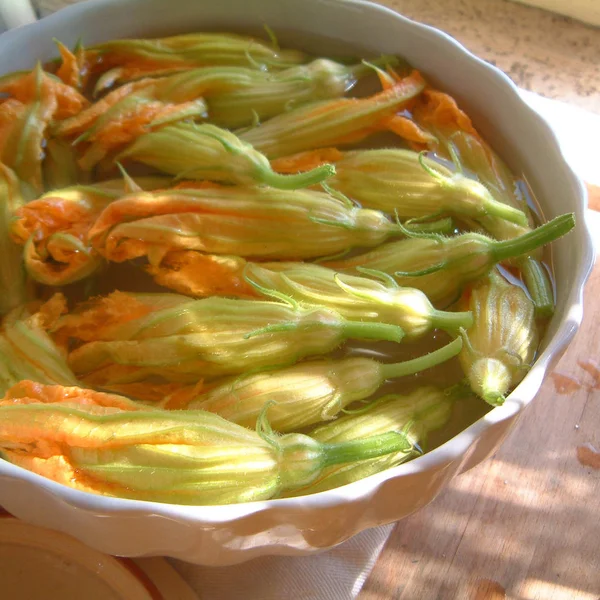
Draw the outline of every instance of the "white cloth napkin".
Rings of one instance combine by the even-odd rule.
[[[269,556],[258,558],[245,563],[227,567],[203,567],[175,560],[170,561],[174,567],[198,594],[200,600],[238,600],[243,597],[259,600],[281,600],[288,597],[297,600],[351,600],[356,598],[377,560],[393,528],[393,524],[364,531],[336,548],[320,554],[303,557]]]
[[[297,600],[352,600],[356,598],[377,560],[394,526],[389,525],[362,532],[350,540],[327,552],[307,557],[272,556],[255,559],[246,563],[229,567],[203,567],[174,560],[170,560],[174,567],[196,592],[201,600],[237,600],[243,597],[260,600],[278,600],[287,597]],[[547,99],[523,90],[522,94],[525,100],[548,121],[555,130],[567,159],[573,167],[586,181],[600,185],[600,172],[593,160],[597,155],[592,147],[586,148],[585,139],[592,143],[600,137],[600,116],[560,102]],[[32,0],[40,16],[44,16],[66,5],[80,0]],[[27,4],[27,0],[15,0]]]

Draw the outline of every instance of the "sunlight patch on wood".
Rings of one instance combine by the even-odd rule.
[[[597,594],[587,592],[570,587],[533,578],[528,578],[524,583],[519,596],[524,600],[552,599],[553,600],[597,600],[598,596]]]

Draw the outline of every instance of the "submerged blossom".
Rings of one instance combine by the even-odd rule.
[[[464,392],[460,388],[443,390],[430,386],[420,388],[407,395],[392,395],[386,396],[357,411],[320,426],[313,430],[310,435],[320,441],[328,443],[345,441],[378,434],[378,432],[391,430],[402,431],[410,443],[410,447],[396,453],[377,458],[358,461],[345,465],[332,466],[324,470],[320,476],[308,485],[287,493],[285,497],[290,497],[315,493],[345,485],[396,466],[414,458],[420,454],[430,432],[439,429],[448,423],[454,403],[463,396]]]
[[[359,274],[363,268],[384,272],[394,277],[401,286],[412,287],[422,290],[432,302],[454,302],[466,284],[487,274],[497,263],[528,254],[568,233],[575,225],[575,216],[570,213],[562,215],[519,237],[510,240],[498,241],[477,233],[471,232],[446,238],[436,234],[413,235],[407,239],[388,243],[364,254],[352,258],[323,262],[325,266],[348,273]]]
[[[388,89],[366,98],[345,98],[314,103],[297,108],[275,117],[256,127],[242,133],[240,137],[271,159],[289,155],[311,149],[357,142],[375,132],[386,129],[388,120],[405,104],[417,96],[425,88],[425,80],[415,71]]]
[[[464,371],[473,391],[492,406],[501,405],[504,401],[505,397],[522,379],[533,362],[538,345],[539,339],[533,302],[521,288],[510,283],[496,272],[491,272],[487,277],[473,286],[461,301],[462,305],[473,312],[474,324],[464,332],[465,344],[459,357]]]
[[[401,228],[380,212],[345,204],[327,193],[310,190],[283,191],[272,188],[218,186],[202,189],[177,189],[127,195],[111,203],[98,218],[89,232],[89,239],[93,247],[108,260],[118,262],[146,255],[152,265],[158,265],[167,253],[176,250],[195,250],[212,254],[270,259],[302,259],[334,254],[355,247],[365,246],[372,247],[393,236],[402,234]]]
[[[403,336],[402,329],[394,325],[347,320],[337,313],[325,308],[256,300],[241,300],[212,297],[194,301],[172,294],[158,294],[160,302],[166,297],[168,306],[153,303],[151,294],[133,295],[153,308],[149,313],[121,323],[117,321],[109,330],[102,329],[94,336],[94,327],[84,327],[86,319],[95,322],[92,312],[69,319],[69,328],[77,336],[78,327],[86,331],[86,343],[75,347],[68,357],[71,368],[89,383],[95,385],[141,381],[151,373],[168,381],[195,382],[201,378],[240,373],[248,370],[292,364],[305,357],[323,354],[332,351],[348,339],[400,341]],[[67,316],[53,329],[58,339],[62,339],[61,327]]]
[[[249,427],[254,427],[262,412],[269,402],[275,402],[269,408],[268,417],[272,427],[277,431],[290,432],[334,418],[351,403],[368,399],[387,381],[415,374],[448,361],[461,351],[462,340],[458,338],[444,346],[428,354],[399,363],[384,364],[368,358],[352,358],[303,362],[293,366],[271,371],[244,374],[211,383],[188,404],[186,408],[207,410],[218,414],[233,422]]]
[[[262,184],[275,188],[289,190],[306,187],[322,182],[335,173],[335,168],[329,164],[321,165],[305,173],[283,175],[275,172],[265,156],[233,133],[211,124],[176,123],[139,136],[137,140],[118,155],[116,160],[131,161],[144,164],[179,177],[245,185]]]
[[[68,402],[54,402],[56,389],[38,388],[31,399],[21,390],[0,403],[0,451],[6,460],[73,488],[105,495],[176,504],[208,505],[263,500],[311,483],[326,468],[336,464],[349,463],[409,450],[411,444],[401,432],[389,431],[376,436],[337,443],[322,443],[300,434],[275,435],[264,419],[254,432],[205,411],[134,410],[126,406],[119,408],[115,397],[89,399],[89,391],[77,388],[65,391]]]

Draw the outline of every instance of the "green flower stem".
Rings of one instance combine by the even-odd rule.
[[[462,348],[463,342],[460,337],[454,340],[450,343],[437,350],[431,352],[423,356],[411,360],[393,364],[382,365],[381,370],[384,379],[391,379],[413,374],[436,366],[459,354]]]
[[[349,339],[371,339],[381,341],[400,342],[405,335],[403,330],[399,326],[376,322],[346,321],[343,326],[344,336]]]
[[[526,287],[530,294],[535,306],[535,315],[542,318],[551,316],[554,311],[554,297],[553,288],[547,272],[541,263],[537,260],[527,256],[520,264],[521,270]]]
[[[489,216],[497,217],[524,227],[528,226],[528,220],[526,215],[523,211],[492,199],[488,199],[484,202],[485,210]]]
[[[283,190],[292,190],[309,187],[320,183],[334,175],[336,171],[334,165],[330,164],[324,164],[309,171],[295,174],[280,174],[266,168],[258,170],[257,178],[260,182],[275,188]]]
[[[490,250],[493,257],[498,262],[514,257],[524,255],[542,246],[552,242],[570,231],[575,225],[575,217],[573,213],[569,213],[557,217],[530,232],[510,240],[498,241],[492,241],[490,244]]]
[[[323,466],[326,467],[338,464],[365,460],[399,452],[405,452],[411,450],[413,446],[404,433],[397,432],[390,432],[361,439],[331,444],[323,444]]]
[[[433,310],[430,316],[431,321],[434,327],[448,331],[457,331],[462,328],[465,329],[469,329],[473,323],[473,314],[469,311],[459,311],[455,312],[447,311]]]

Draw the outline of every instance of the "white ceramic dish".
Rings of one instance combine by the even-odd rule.
[[[369,527],[399,520],[431,501],[453,476],[477,464],[495,451],[527,405],[537,393],[545,375],[562,354],[582,320],[582,289],[593,263],[593,250],[585,219],[585,189],[562,158],[556,139],[547,124],[522,101],[515,86],[499,71],[475,57],[448,36],[432,28],[412,22],[383,7],[361,1],[319,0],[130,0],[93,0],[67,8],[44,20],[0,35],[0,73],[29,68],[38,60],[55,56],[52,37],[72,46],[81,35],[85,45],[121,37],[147,36],[206,29],[260,29],[265,22],[278,33],[292,28],[304,38],[308,34],[375,53],[390,53],[404,56],[438,86],[458,97],[481,131],[508,162],[525,173],[548,218],[573,210],[579,222],[575,232],[555,243],[553,250],[558,289],[557,308],[542,345],[542,352],[534,367],[504,404],[437,449],[409,463],[342,488],[306,497],[217,507],[185,507],[107,498],[75,491],[4,462],[0,462],[0,504],[19,517],[33,523],[68,532],[100,551],[126,556],[167,555],[206,565],[226,565],[269,554],[303,555],[326,549]]]

